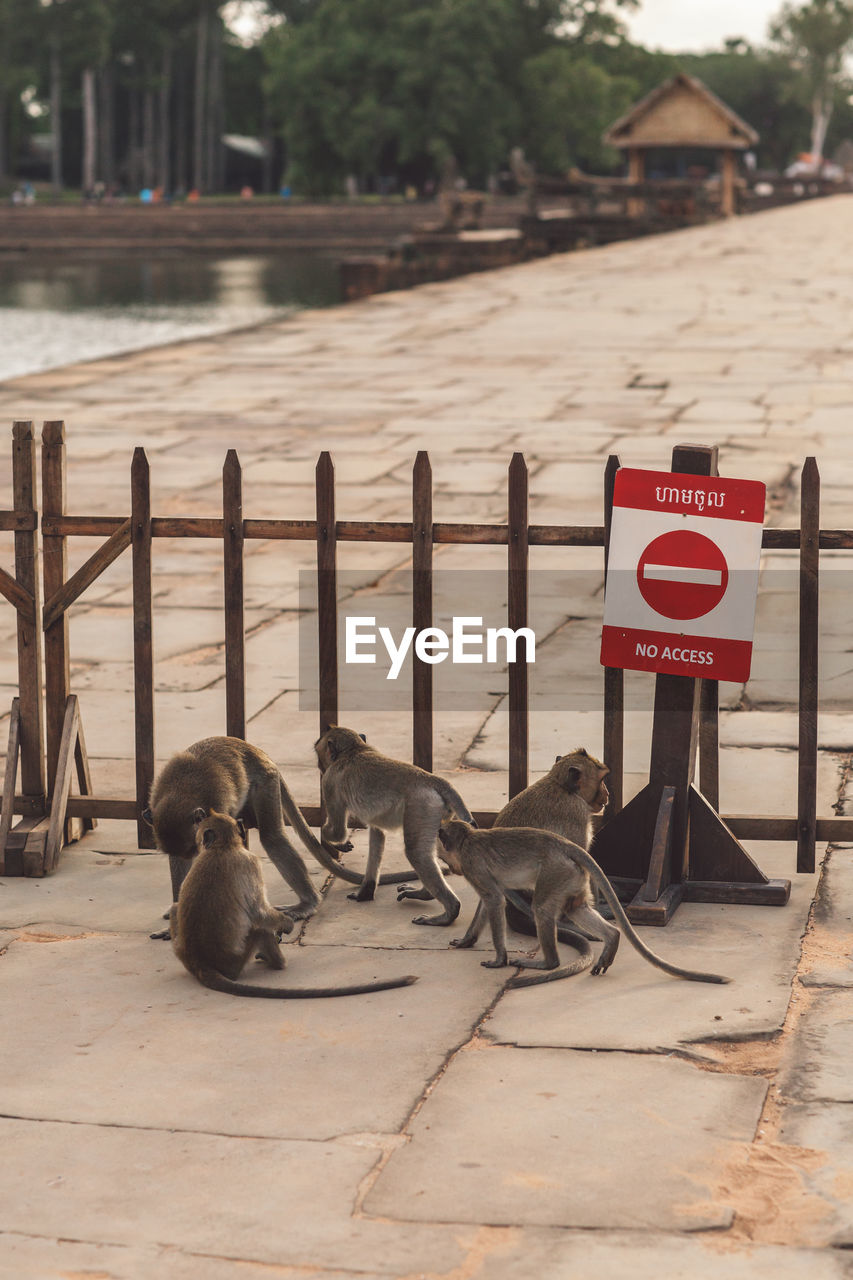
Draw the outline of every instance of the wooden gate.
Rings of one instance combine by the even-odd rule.
[[[601,547],[605,564],[614,483],[620,460],[611,455],[603,472],[603,525],[538,525],[529,523],[527,466],[519,452],[508,467],[507,520],[497,525],[433,522],[431,461],[419,452],[412,472],[412,521],[339,521],[335,514],[335,470],[329,453],[321,453],[316,468],[316,517],[312,520],[244,518],[240,461],[231,449],[223,465],[221,514],[208,517],[152,516],[149,463],[142,447],[132,454],[130,516],[69,515],[66,511],[64,423],[43,424],[40,576],[35,441],[30,422],[13,424],[13,509],[0,513],[0,530],[15,531],[15,574],[0,568],[0,592],[17,611],[19,693],[13,704],[0,821],[0,869],[8,875],[45,875],[55,868],[63,841],[100,817],[135,819],[140,847],[151,847],[151,832],[141,817],[154,775],[155,749],[151,548],[155,537],[221,540],[224,566],[225,694],[223,733],[245,736],[245,669],[243,559],[245,542],[252,539],[313,541],[318,561],[319,727],[338,722],[337,609],[337,547],[339,542],[394,542],[412,546],[412,623],[418,631],[433,624],[433,547],[444,544],[506,545],[508,585],[507,625],[514,631],[528,624],[530,546]],[[763,547],[800,549],[798,802],[796,816],[718,816],[718,720],[716,683],[677,676],[657,676],[649,784],[623,809],[623,672],[604,670],[604,756],[611,769],[611,801],[596,839],[595,852],[638,923],[665,923],[681,899],[781,904],[788,900],[789,881],[768,881],[737,840],[797,840],[797,871],[813,871],[816,841],[853,838],[853,818],[816,818],[819,549],[853,548],[853,530],[819,530],[819,475],[813,458],[803,467],[800,529],[764,529]],[[92,791],[77,699],[70,687],[67,610],[128,547],[132,555],[136,795],[119,798],[100,797]],[[507,747],[510,796],[528,783],[529,711],[526,663],[508,667],[509,729]],[[432,767],[433,695],[431,666],[413,657],[412,760],[426,770]],[[717,453],[712,447],[680,446],[673,451],[672,471],[716,475]],[[67,574],[68,538],[102,536],[103,544],[71,577]],[[480,825],[491,824],[494,810],[475,814]],[[69,795],[75,762],[80,795]],[[320,810],[309,805],[303,812],[316,825]],[[692,784],[698,754],[699,789]]]

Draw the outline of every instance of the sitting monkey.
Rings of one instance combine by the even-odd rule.
[[[331,852],[323,847],[308,826],[274,762],[262,750],[234,737],[205,738],[172,757],[155,780],[151,790],[150,806],[142,815],[153,827],[157,848],[169,856],[173,903],[178,901],[180,888],[196,850],[193,814],[198,807],[212,809],[242,820],[246,827],[257,827],[264,850],[300,901],[285,909],[293,919],[303,919],[315,914],[321,897],[310,881],[301,857],[283,830],[285,817],[324,868],[351,883],[360,884],[361,876],[341,866]],[[400,883],[408,877],[399,873],[386,882]],[[168,930],[151,937],[169,937]]]
[[[553,832],[589,851],[592,815],[603,810],[610,798],[605,780],[610,771],[608,767],[590,755],[585,748],[578,748],[565,756],[557,755],[555,763],[546,775],[512,798],[497,815],[493,827],[532,827]],[[509,890],[506,901],[506,922],[520,933],[534,933],[529,895]],[[590,954],[585,934],[576,932],[564,923],[558,921],[558,933],[561,941],[568,942],[585,956]]]
[[[385,831],[403,828],[406,856],[422,881],[423,891],[404,887],[398,891],[398,900],[437,898],[445,910],[438,915],[415,917],[414,924],[449,926],[457,917],[461,904],[443,877],[436,856],[436,838],[442,819],[454,812],[471,822],[471,814],[454,788],[447,781],[414,765],[389,758],[368,745],[363,737],[349,728],[331,726],[314,744],[322,774],[322,796],[327,815],[322,834],[327,843],[341,847],[347,839],[348,818],[369,826],[369,846],[367,868],[360,889],[350,896],[357,901],[373,900],[385,843]]]
[[[466,935],[450,944],[463,949],[475,945],[488,914],[496,955],[494,960],[482,962],[486,968],[507,966],[504,896],[509,889],[532,891],[532,908],[542,955],[541,960],[517,959],[511,962],[522,967],[550,971],[535,977],[511,979],[509,987],[527,986],[580,972],[592,962],[586,957],[561,970],[557,948],[557,921],[564,911],[569,921],[604,939],[604,947],[592,974],[604,974],[614,959],[620,941],[620,930],[605,920],[592,907],[591,880],[601,889],[629,941],[650,963],[672,975],[694,981],[725,983],[731,980],[717,975],[684,969],[667,962],[646,947],[632,927],[605,873],[583,848],[557,835],[530,828],[509,827],[475,831],[464,821],[454,820],[444,823],[438,834],[449,865],[467,878],[481,897]]]
[[[256,953],[274,970],[286,967],[279,945],[279,936],[293,929],[292,917],[274,909],[267,898],[258,858],[243,848],[244,828],[229,815],[198,808],[193,816],[198,852],[185,877],[178,900],[170,912],[171,936],[175,953],[189,972],[208,988],[233,995],[275,999],[313,998],[354,995],[409,985],[417,979],[410,977],[345,987],[293,989],[258,986],[235,981],[249,960]]]
[[[610,798],[605,781],[610,769],[590,755],[585,748],[579,748],[565,756],[557,756],[555,763],[546,775],[512,798],[495,817],[494,827],[525,826],[551,831],[587,849],[590,843],[591,815],[602,811]]]

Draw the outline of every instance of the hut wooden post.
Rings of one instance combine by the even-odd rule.
[[[735,183],[736,169],[735,152],[730,149],[723,149],[721,153],[721,211],[724,216],[732,216],[735,212]]]

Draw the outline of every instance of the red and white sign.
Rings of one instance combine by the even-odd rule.
[[[754,481],[622,468],[616,472],[600,661],[606,666],[740,682],[749,678],[765,501],[765,485]]]

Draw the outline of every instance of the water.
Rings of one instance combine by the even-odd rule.
[[[0,380],[80,361],[222,331],[280,317],[300,308],[328,305],[341,300],[336,259],[313,253],[261,256],[74,260],[68,257],[0,260]]]

